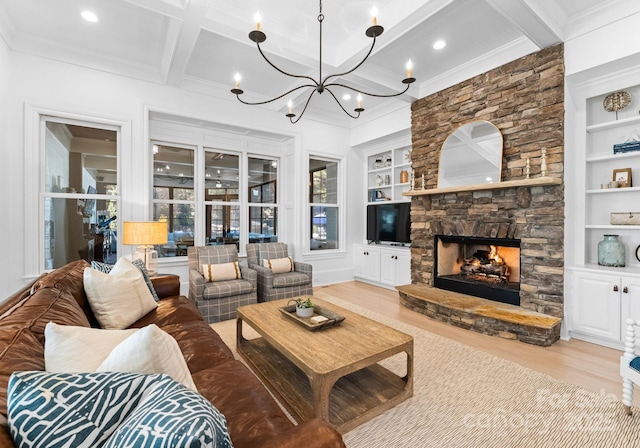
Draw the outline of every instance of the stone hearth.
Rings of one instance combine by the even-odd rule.
[[[559,339],[561,322],[559,318],[527,310],[517,306],[506,304],[449,291],[442,290],[423,285],[405,285],[397,287],[402,305],[412,310],[426,315],[437,320],[459,327],[494,336],[511,339],[542,346],[549,346]]]

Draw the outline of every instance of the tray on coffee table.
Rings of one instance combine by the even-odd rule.
[[[281,313],[310,331],[314,331],[339,325],[344,321],[345,317],[334,312],[326,308],[316,305],[314,307],[314,315],[308,318],[302,318],[296,315],[296,304],[280,307],[279,309]],[[311,320],[314,317],[319,315],[326,317],[327,320],[317,323]]]

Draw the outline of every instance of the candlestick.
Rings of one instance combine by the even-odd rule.
[[[421,189],[424,190],[425,188],[425,184],[424,173],[422,174],[421,183]]]
[[[530,160],[531,159],[527,158],[526,163],[526,179],[529,179],[530,177]]]
[[[541,176],[544,177],[546,176],[547,169],[546,154],[546,148],[542,148],[541,163]]]
[[[411,175],[410,188],[412,191],[415,190],[415,176],[413,171],[412,170]]]

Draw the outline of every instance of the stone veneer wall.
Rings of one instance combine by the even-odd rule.
[[[530,158],[530,178],[540,177],[541,149],[546,148],[547,175],[563,179],[564,163],[564,79],[563,46],[558,45],[524,57],[415,102],[412,106],[412,164],[417,180],[424,173],[426,188],[435,188],[437,184],[439,157],[442,145],[449,134],[463,124],[478,120],[489,120],[501,130],[504,139],[502,181],[525,179],[526,160]],[[432,285],[434,267],[434,234],[521,238],[521,307],[558,317],[563,317],[564,184],[551,186],[515,188],[419,196],[412,197],[411,215],[412,257],[412,283]]]

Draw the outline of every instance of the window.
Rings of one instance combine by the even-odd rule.
[[[309,193],[310,215],[310,250],[339,249],[339,208],[338,185],[338,171],[339,165],[337,161],[327,160],[311,157],[309,161]]]
[[[240,233],[240,207],[239,202],[240,156],[216,151],[206,150],[205,155],[205,177],[204,182],[205,214],[205,244],[235,244],[239,251]]]
[[[153,221],[168,221],[168,243],[158,248],[159,257],[178,256],[186,256],[187,248],[194,245],[195,209],[194,182],[194,148],[184,148],[173,146],[153,145]]]
[[[248,164],[249,167],[248,174],[249,230],[249,242],[274,242],[278,241],[277,234],[277,217],[278,213],[277,200],[277,171],[278,165],[277,160],[248,157]]]
[[[90,261],[113,263],[117,260],[117,212],[119,203],[117,167],[119,127],[113,126],[99,127],[95,124],[45,116],[41,116],[41,129],[44,136],[44,178],[41,183],[44,248],[44,270],[55,269],[80,258]]]
[[[210,245],[235,244],[240,253],[247,242],[277,241],[277,174],[278,160],[252,157],[245,154],[202,147],[155,143],[153,147],[153,220],[167,220],[169,233],[167,244],[157,248],[160,257],[186,256],[189,245]],[[241,172],[245,163],[248,167],[246,175]]]

